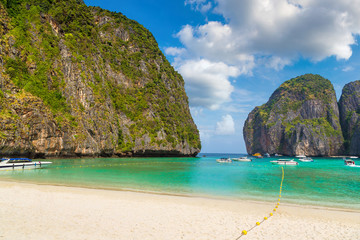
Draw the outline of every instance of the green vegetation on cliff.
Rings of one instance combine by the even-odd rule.
[[[267,121],[270,113],[273,109],[275,104],[281,100],[281,108],[277,109],[276,110],[278,114],[285,114],[291,111],[296,112],[302,105],[305,101],[310,100],[320,100],[324,102],[324,103],[328,103],[332,101],[331,94],[334,90],[332,85],[330,81],[324,78],[319,75],[310,74],[306,74],[286,81],[282,84],[276,90],[272,95],[267,103],[259,107],[259,113],[265,121]]]
[[[56,123],[60,130],[74,136],[68,144],[87,148],[90,136],[97,142],[92,148],[113,148],[120,152],[147,151],[183,151],[186,147],[187,155],[193,155],[201,149],[198,130],[191,117],[182,77],[173,69],[160,50],[156,41],[150,32],[138,23],[125,17],[120,13],[111,12],[97,7],[88,7],[80,0],[57,1],[53,0],[0,0],[0,30],[1,36],[0,45],[4,51],[0,52],[0,59],[3,64],[5,74],[1,78],[5,79],[0,92],[8,91],[6,104],[11,104],[12,83],[18,90],[23,90],[41,99],[44,104],[51,112]]]
[[[356,80],[358,81],[351,82],[345,85],[342,91],[342,94],[339,101],[340,118],[343,134],[345,139],[345,143],[344,143],[346,154],[355,155],[360,155],[359,142],[360,144],[360,80]]]
[[[244,136],[248,152],[251,153],[257,152],[280,153],[286,155],[297,155],[302,154],[318,156],[338,154],[342,148],[343,140],[339,118],[339,112],[334,89],[330,81],[318,75],[306,74],[286,81],[272,94],[268,102],[259,107],[256,107],[250,114],[244,125]]]

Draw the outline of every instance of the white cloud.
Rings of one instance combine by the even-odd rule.
[[[248,59],[255,56],[269,56],[281,63],[268,65],[278,68],[291,63],[290,59],[295,59],[300,56],[318,61],[330,56],[334,56],[338,59],[348,59],[352,54],[351,45],[355,43],[354,35],[360,34],[360,0],[346,0],[342,1],[334,0],[241,0],[213,0],[213,5],[216,5],[215,12],[227,19],[228,23],[212,22],[194,28],[188,25],[179,32],[178,37],[188,50],[195,51],[196,55],[215,60],[210,57],[218,56],[216,61],[229,62],[233,64],[237,57],[244,56]],[[188,4],[199,6],[210,2],[203,0],[186,0]],[[239,68],[243,67],[240,61],[239,64]]]
[[[233,135],[235,132],[235,124],[233,119],[231,115],[228,114],[228,115],[223,116],[221,121],[217,122],[216,127],[216,129],[215,134],[220,135]]]
[[[173,56],[178,56],[183,54],[187,51],[186,50],[185,48],[169,47],[165,49],[165,53],[168,55]]]
[[[203,114],[203,111],[204,109],[200,107],[190,107],[190,109],[191,115],[195,117],[199,116]]]
[[[287,58],[283,58],[276,56],[272,56],[272,57],[265,59],[265,66],[269,68],[272,68],[276,70],[280,70],[283,69],[286,65],[290,65],[291,64],[291,60]]]
[[[347,72],[355,70],[353,69],[355,68],[351,66],[347,66],[343,68],[342,71]]]
[[[257,54],[274,55],[280,57],[295,58],[299,55],[318,61],[330,56],[334,56],[339,59],[347,59],[352,55],[351,45],[355,43],[354,34],[360,34],[360,0],[348,0],[344,1],[332,0],[246,0],[239,1],[237,0],[215,0],[217,3],[216,12],[222,15],[229,20],[229,24],[235,35],[245,40],[252,53]]]
[[[186,81],[185,87],[189,97],[190,105],[193,107],[199,106],[208,108],[212,110],[216,110],[224,103],[230,101],[230,96],[234,89],[229,80],[227,79],[230,77],[237,77],[239,74],[238,68],[232,67],[220,62],[212,62],[202,59],[204,60],[190,60],[185,62],[179,67],[179,71]]]
[[[230,26],[222,23],[212,21],[204,25],[197,27],[193,27],[189,25],[184,26],[177,36],[185,47],[188,53],[187,58],[202,58],[217,62],[221,61],[229,65],[237,66],[241,74],[249,74],[254,66],[254,56],[246,53],[246,51],[239,51],[239,49],[243,49],[245,44],[241,40],[240,38],[234,39],[235,36]]]
[[[262,66],[278,70],[290,65],[300,57],[304,57],[313,61],[320,61],[333,55],[337,59],[349,59],[352,54],[352,45],[356,44],[355,37],[360,34],[360,0],[240,0],[185,0],[185,5],[189,5],[193,10],[205,13],[215,13],[224,17],[226,23],[215,21],[211,21],[199,26],[186,25],[176,34],[184,48],[166,48],[166,53],[174,57],[176,67],[183,76],[185,80],[191,105],[215,109],[219,108],[221,104],[229,101],[233,87],[228,78],[243,75],[251,75],[254,68],[258,66]],[[230,68],[232,73],[227,72]]]
[[[212,4],[211,1],[203,0],[185,0],[185,5],[191,5],[192,9],[204,13],[208,11],[212,8]]]

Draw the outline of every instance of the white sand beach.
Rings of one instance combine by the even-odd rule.
[[[224,200],[195,197],[175,196],[132,192],[91,189],[0,181],[0,239],[28,240],[33,239],[40,240],[65,239],[70,240],[97,239],[101,240],[114,239],[131,239],[135,240],[154,239],[159,240],[163,239],[230,240],[235,239],[241,235],[242,230],[249,229],[271,212],[275,204],[237,200]],[[360,211],[321,208],[317,207],[280,204],[279,208],[273,216],[239,239],[319,239],[360,239]]]

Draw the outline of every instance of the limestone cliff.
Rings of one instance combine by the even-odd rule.
[[[250,155],[256,152],[274,154],[276,153],[291,156],[303,154],[309,156],[320,156],[337,155],[342,151],[343,139],[339,119],[339,112],[335,92],[332,85],[329,80],[325,79],[318,75],[307,74],[284,82],[272,95],[267,103],[254,109],[249,115],[245,123],[243,131],[247,150]]]
[[[345,153],[352,155],[360,155],[360,80],[346,84],[343,89],[341,97],[339,101],[340,118],[343,134],[345,141]]]
[[[198,130],[191,117],[182,77],[173,69],[159,48],[152,34],[138,23],[119,13],[110,12],[96,7],[87,7],[82,1],[76,0],[20,0],[14,1],[0,0],[0,155],[5,156],[25,155],[38,157],[63,156],[192,156],[197,154],[201,148]]]

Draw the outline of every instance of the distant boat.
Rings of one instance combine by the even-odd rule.
[[[297,159],[302,162],[313,162],[315,161],[311,158],[309,157],[306,157],[302,158]]]
[[[38,161],[35,162],[30,159],[26,158],[1,158],[0,161],[0,170],[19,169],[25,169],[39,168],[52,164],[52,162],[44,162]]]
[[[257,158],[263,158],[263,156],[259,153],[254,153],[256,154],[251,155]]]
[[[283,156],[283,155],[275,153],[274,156],[277,157]]]
[[[350,156],[350,159],[357,159],[359,157],[355,156]]]
[[[252,160],[246,157],[240,157],[238,158],[232,158],[233,162],[234,161],[249,162],[252,161]]]
[[[270,157],[270,154],[269,153],[265,153],[264,156],[266,157]]]
[[[233,161],[229,158],[222,158],[215,160],[219,163],[230,163]]]
[[[346,166],[348,166],[352,167],[356,166],[354,161],[349,159],[345,159],[344,162]]]
[[[294,161],[294,159],[289,159],[291,160],[285,159],[277,159],[279,160],[269,161],[273,164],[284,165],[298,165],[298,162]]]
[[[353,167],[360,167],[360,165],[356,165],[354,161],[350,159],[345,159],[344,162],[346,166]]]
[[[297,155],[296,158],[306,158],[306,156],[304,155]]]

